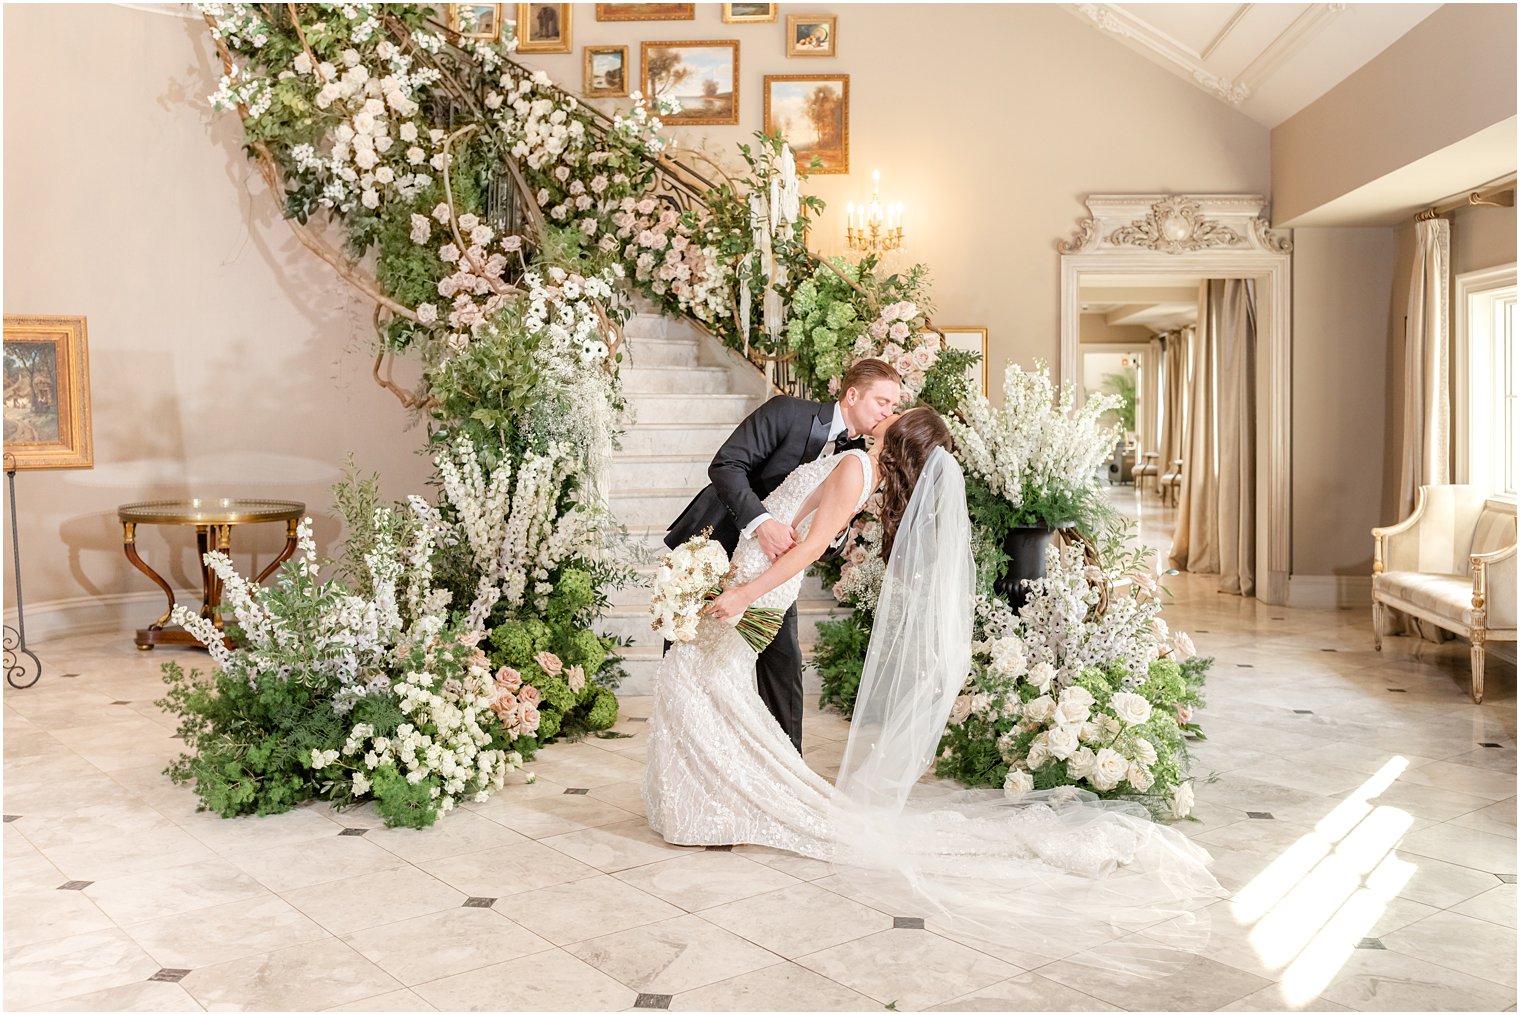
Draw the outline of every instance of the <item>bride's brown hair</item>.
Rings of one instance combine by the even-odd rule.
[[[888,429],[884,437],[880,461],[882,477],[879,518],[883,528],[882,557],[889,561],[896,533],[917,481],[934,448],[952,449],[953,443],[949,430],[941,416],[928,406],[920,406],[903,413]]]

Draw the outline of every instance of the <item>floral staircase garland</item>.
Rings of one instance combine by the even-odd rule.
[[[986,586],[1004,567],[995,536],[1016,518],[1068,500],[1092,510],[1062,515],[1092,531],[1101,520],[1091,488],[1059,488],[1091,449],[1061,450],[1059,425],[1020,445],[1009,434],[962,378],[976,355],[947,349],[931,325],[924,268],[887,276],[874,260],[816,259],[805,246],[810,219],[823,205],[797,189],[804,172],[777,136],[739,147],[747,170],[734,175],[708,158],[674,148],[643,99],[609,120],[509,58],[516,43],[469,40],[442,25],[433,7],[395,4],[200,4],[225,70],[211,103],[241,118],[247,150],[300,241],[376,304],[376,380],[426,419],[442,496],[382,506],[372,481],[352,477],[335,492],[349,532],[337,579],[318,584],[314,546],[286,565],[271,590],[246,586],[219,560],[245,647],[224,657],[212,679],[169,668],[167,704],[182,714],[189,753],[172,768],[219,814],[277,811],[316,795],[342,804],[373,797],[388,822],[421,825],[488,791],[543,742],[609,727],[616,720],[617,647],[591,630],[612,589],[633,577],[605,505],[606,470],[624,412],[618,373],[629,286],[755,360],[784,362],[792,391],[824,399],[847,363],[879,355],[899,368],[911,396],[957,420]],[[879,585],[879,530],[866,518],[858,528],[840,594],[861,608],[819,656],[863,657],[873,576]],[[977,742],[1009,745],[999,756],[1010,789],[1049,778],[1033,742],[988,728]],[[410,353],[423,365],[419,389],[405,392],[380,374],[385,357]],[[1017,446],[1048,465],[1009,475],[1003,453]],[[334,248],[309,222],[322,216],[342,229],[344,248]],[[977,783],[999,777],[998,765],[945,770]],[[1025,724],[1044,714],[1035,694],[1014,718]],[[969,718],[946,737],[954,759],[958,735],[978,728]],[[1093,421],[1060,409],[1088,439]],[[691,166],[698,160],[720,179],[713,184]]]

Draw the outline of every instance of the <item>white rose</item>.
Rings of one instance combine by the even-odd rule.
[[[1020,770],[1010,770],[1005,779],[1003,790],[1006,798],[1010,800],[1018,800],[1032,790],[1034,785],[1031,775],[1027,772]]]
[[[971,696],[971,713],[977,715],[982,715],[988,711],[992,700],[990,695],[983,693],[979,693]]]
[[[1158,642],[1165,643],[1169,638],[1169,632],[1168,627],[1165,621],[1158,616],[1152,620],[1151,626],[1153,635]]]
[[[1098,722],[1092,721],[1082,723],[1079,734],[1079,738],[1082,742],[1087,743],[1093,742],[1102,738],[1104,732],[1102,727]]]
[[[1079,726],[1088,719],[1091,713],[1089,707],[1085,704],[1063,699],[1056,707],[1053,717],[1055,723],[1062,726]]]
[[[295,57],[293,64],[294,69],[299,73],[304,74],[309,73],[313,70],[313,65],[309,56],[304,51]]]
[[[965,722],[972,712],[971,697],[967,695],[961,695],[956,698],[949,715],[948,721],[950,725],[960,725]]]
[[[1049,752],[1056,760],[1066,760],[1078,749],[1079,743],[1076,727],[1062,726],[1051,730],[1046,734]]]
[[[1048,741],[1048,734],[1042,733],[1035,737],[1029,747],[1026,757],[1026,762],[1031,769],[1038,769],[1049,758]]]
[[[1023,711],[1024,718],[1028,721],[1042,725],[1048,723],[1055,713],[1055,702],[1047,695],[1041,695],[1025,704]]]
[[[1196,648],[1190,636],[1184,632],[1178,632],[1174,638],[1174,649],[1178,661],[1185,661],[1196,655]]]
[[[1102,748],[1096,753],[1093,773],[1090,781],[1098,788],[1105,791],[1115,788],[1127,775],[1129,766],[1127,760],[1117,752],[1109,748]]]
[[[1177,819],[1185,818],[1191,813],[1195,800],[1194,793],[1191,782],[1187,782],[1178,785],[1174,791],[1171,810],[1172,816]]]
[[[1083,779],[1090,778],[1094,771],[1096,755],[1090,747],[1081,747],[1072,753],[1067,760],[1067,774],[1070,779]]]
[[[1027,680],[1043,694],[1048,692],[1050,686],[1056,675],[1056,671],[1050,663],[1042,661],[1031,668]]]
[[[417,141],[418,133],[415,123],[407,122],[401,125],[398,132],[402,141],[410,143]]]
[[[372,209],[377,208],[380,202],[378,193],[372,189],[367,188],[362,192],[361,199],[361,203],[367,208]]]
[[[1119,692],[1114,694],[1110,700],[1110,706],[1116,716],[1128,725],[1140,725],[1146,723],[1151,716],[1152,706],[1145,698],[1132,692]]]
[[[416,312],[419,323],[425,324],[431,324],[437,321],[437,309],[432,303],[422,303],[416,308]]]
[[[1095,703],[1095,699],[1088,690],[1080,686],[1073,685],[1061,691],[1059,700],[1063,702],[1074,702],[1090,707]]]
[[[1154,777],[1148,768],[1136,762],[1132,762],[1128,767],[1126,779],[1138,791],[1143,792],[1149,789],[1154,783]]]
[[[1143,737],[1137,737],[1134,747],[1133,756],[1136,761],[1148,767],[1155,764],[1158,758],[1157,750],[1150,741]]]
[[[385,184],[391,184],[394,180],[394,171],[388,166],[380,166],[375,173],[375,179],[378,183]]]

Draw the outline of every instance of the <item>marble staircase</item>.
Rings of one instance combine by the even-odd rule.
[[[626,352],[621,374],[631,420],[612,463],[611,500],[616,515],[636,542],[648,548],[651,560],[639,569],[646,576],[654,569],[653,559],[664,551],[664,531],[695,494],[708,484],[707,470],[715,451],[744,418],[770,394],[765,378],[745,360],[685,320],[640,312],[625,326]],[[628,675],[619,689],[621,694],[650,694],[661,655],[660,641],[650,631],[647,612],[648,587],[632,587],[614,592],[611,608],[598,625],[601,632],[635,639],[623,654]],[[799,634],[805,657],[810,656],[817,623],[844,612],[818,580],[808,578],[799,601]],[[805,675],[805,686],[816,691],[816,680]]]

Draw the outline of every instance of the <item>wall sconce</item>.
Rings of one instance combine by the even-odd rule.
[[[872,171],[873,192],[870,204],[857,208],[852,202],[847,207],[847,246],[851,250],[867,254],[876,254],[900,248],[904,242],[903,217],[903,206],[900,202],[894,206],[884,207],[879,198],[879,171]]]

